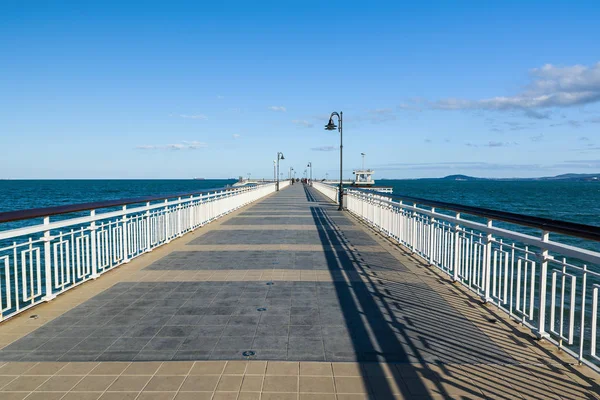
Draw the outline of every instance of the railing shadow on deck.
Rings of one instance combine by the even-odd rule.
[[[304,185],[304,191],[308,202],[318,202],[318,201],[311,192],[307,186],[308,185]]]
[[[385,321],[385,315],[372,313],[364,316],[368,319],[367,324],[361,322],[357,323],[357,316],[361,316],[362,311],[358,308],[378,310],[373,298],[362,298],[357,300],[362,304],[357,305],[353,300],[353,293],[359,290],[367,290],[366,282],[356,281],[345,284],[336,283],[335,285],[338,299],[348,328],[355,353],[360,354],[366,347],[374,354],[379,354],[382,359],[370,361],[386,361],[386,350],[394,349],[388,354],[395,354],[401,350],[406,358],[408,357],[399,341],[395,342],[383,337],[392,338],[396,337],[390,326],[383,324],[383,330],[374,331],[371,327],[373,320]],[[339,250],[340,246],[348,246],[338,233],[336,227],[320,208],[310,207],[316,225],[325,229],[317,229],[326,255],[328,267],[331,272],[336,272],[351,264],[351,253],[346,250]],[[405,397],[410,397],[411,393],[407,389],[402,380],[397,374],[393,374],[392,378],[400,389]],[[393,389],[387,384],[381,384],[378,389],[383,398],[394,398]],[[381,342],[385,344],[379,352],[375,351],[379,343],[373,343],[369,330],[376,332],[378,336],[383,336]],[[380,376],[385,376],[383,369],[378,363],[373,363],[373,367]],[[371,386],[366,373],[361,370],[363,380],[367,389]],[[427,389],[423,383],[418,381],[421,393],[427,393]],[[359,355],[356,361],[363,361]]]
[[[576,388],[581,389],[581,385],[572,378],[585,383],[585,390],[594,393],[600,393],[600,384],[581,372],[581,368],[589,368],[584,365],[577,365],[574,358],[571,363],[563,360],[554,352],[559,351],[554,347],[550,348],[539,345],[538,340],[530,332],[519,330],[516,321],[511,321],[504,312],[494,307],[485,307],[486,312],[495,327],[505,335],[506,342],[503,348],[509,348],[511,354],[515,354],[517,357],[527,359],[522,363],[526,366],[516,365],[514,367],[532,368],[532,364],[548,371],[546,372],[537,371],[543,382],[557,381],[557,374],[563,378],[558,381],[566,393]],[[482,304],[480,300],[470,296],[469,292],[463,287],[454,285],[450,278],[439,273],[435,270],[427,270],[427,274],[448,287],[450,292],[462,301],[464,305],[459,311],[470,319],[477,318],[479,313],[473,311],[481,308]],[[520,388],[524,391],[531,391],[528,382],[514,381],[515,377],[513,374],[504,374],[496,370],[495,375],[506,380],[511,380],[511,386]],[[424,269],[430,266],[421,259],[407,251],[403,251],[404,255],[410,258],[415,264]],[[537,354],[533,355],[523,348],[523,342],[527,342],[529,345],[536,346]],[[590,399],[598,398],[590,395]],[[565,373],[572,375],[572,377],[568,377]],[[481,375],[486,375],[482,370]]]
[[[514,360],[510,363],[500,355],[489,354],[490,349],[471,341],[467,337],[465,341],[448,338],[445,331],[427,323],[429,319],[448,319],[457,315],[431,314],[431,308],[425,304],[409,317],[427,328],[416,336],[409,334],[410,329],[404,323],[393,318],[389,321],[379,307],[374,307],[376,298],[383,302],[388,313],[395,303],[394,293],[403,288],[406,283],[395,283],[386,279],[385,294],[380,291],[374,281],[381,279],[374,274],[369,276],[368,268],[358,254],[350,250],[348,242],[331,217],[325,212],[323,207],[310,207],[316,224],[326,229],[318,229],[321,241],[326,252],[328,266],[331,272],[348,269],[364,273],[365,281],[353,280],[344,285],[336,284],[338,296],[347,325],[351,333],[351,338],[356,352],[365,351],[365,337],[371,349],[379,348],[380,352],[374,352],[377,356],[372,359],[361,357],[359,361],[397,362],[399,351],[403,352],[408,361],[403,361],[416,372],[426,376],[434,372],[427,366],[435,366],[451,375],[444,361],[429,358],[427,352],[443,349],[463,357],[456,363],[471,364],[481,363],[481,358],[487,358],[488,370],[481,368],[471,375],[458,376],[454,373],[452,380],[439,376],[431,382],[436,385],[437,392],[434,396],[455,397],[439,384],[442,380],[447,387],[454,387],[479,398],[482,394],[472,391],[474,382],[484,385],[494,380],[500,380],[486,391],[493,390],[494,398],[514,398],[515,387],[522,393],[527,392],[533,398],[546,398],[551,391],[547,388],[532,387],[525,374],[520,378],[514,374],[526,367]],[[542,357],[532,360],[531,364],[541,364],[548,368],[547,380],[554,382],[567,392],[573,391],[600,393],[600,387],[571,365],[566,365],[548,350],[538,346],[549,360],[545,363]],[[532,356],[516,338],[532,338],[498,316],[495,323],[507,324],[514,339],[509,352],[517,357]],[[563,368],[587,384],[584,391],[565,374],[556,377]],[[396,385],[407,398],[418,394],[407,390],[401,377],[395,374]],[[412,387],[421,397],[429,391],[424,382],[412,380]],[[472,318],[467,309],[481,306],[474,300],[464,296],[465,311],[461,310],[468,318]],[[380,395],[393,397],[392,387],[379,386]],[[373,295],[358,297],[353,293],[370,289]],[[379,369],[380,375],[384,375],[382,367],[374,362],[371,368]],[[357,325],[357,316],[362,314],[367,320]],[[493,369],[494,365],[503,365],[509,371]],[[327,210],[337,214],[332,204]],[[368,386],[368,377],[363,372],[363,379]],[[409,348],[411,355],[404,349],[405,345]],[[423,264],[420,260],[414,259],[419,265]],[[370,310],[367,316],[362,310]],[[428,343],[438,346],[432,349]],[[396,337],[399,332],[402,342]],[[390,360],[388,354],[395,355]],[[381,321],[387,322],[381,327]],[[382,265],[379,270],[387,268]],[[374,335],[368,336],[370,330]],[[359,304],[353,303],[354,298]],[[590,398],[595,398],[589,393]]]

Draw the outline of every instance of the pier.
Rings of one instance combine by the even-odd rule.
[[[103,216],[83,206],[75,222],[45,219],[42,224],[0,233],[0,263],[4,269],[0,334],[0,399],[12,399],[315,399],[600,399],[600,378],[595,369],[595,346],[586,335],[598,335],[587,319],[599,311],[590,304],[598,292],[583,292],[583,301],[591,300],[586,311],[576,315],[589,329],[574,330],[575,315],[566,314],[565,329],[536,314],[532,292],[543,288],[541,299],[552,298],[545,307],[569,311],[570,290],[565,297],[561,279],[576,276],[567,260],[560,259],[559,273],[553,275],[546,259],[532,273],[533,247],[525,250],[524,262],[504,257],[522,250],[518,245],[496,239],[501,232],[489,214],[486,223],[463,219],[456,213],[436,214],[443,204],[417,207],[417,200],[403,202],[359,190],[348,190],[344,211],[338,211],[336,187],[323,184],[282,186],[279,192],[270,184],[251,188],[225,189],[165,198],[132,199],[125,205],[116,203]],[[513,286],[499,270],[518,264],[519,278],[550,275],[548,295],[545,286]],[[562,247],[543,235],[541,252],[563,250],[566,256],[596,260],[594,251]],[[505,233],[515,240],[527,241],[525,233]],[[555,303],[555,290],[563,291],[562,302]],[[556,229],[562,233],[577,226],[567,224]],[[17,215],[3,215],[6,221],[18,221]],[[559,332],[565,343],[551,340]],[[521,321],[514,319],[518,308]],[[516,293],[528,293],[525,300]]]

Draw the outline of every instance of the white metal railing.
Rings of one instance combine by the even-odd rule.
[[[95,279],[106,272],[218,218],[275,191],[275,183],[249,187],[213,189],[183,196],[136,199],[119,204],[119,200],[93,204],[94,208],[79,205],[5,213],[0,213],[0,222],[12,221],[5,224],[0,224],[0,322],[39,303],[51,300],[63,292],[91,279]],[[1,229],[16,220],[21,226],[6,230]],[[32,215],[42,220],[34,220],[27,215]],[[53,215],[59,216],[51,221]],[[70,217],[64,213],[71,213]]]
[[[474,211],[461,213],[449,203],[408,201],[400,196],[389,196],[357,190],[347,190],[346,205],[348,210],[382,233],[388,236],[482,297],[485,302],[494,304],[518,321],[532,329],[538,337],[547,339],[592,368],[600,370],[599,328],[598,324],[600,277],[600,228],[563,222],[566,228],[561,230],[559,221],[523,216],[525,222],[519,226],[518,215],[487,210],[491,213],[479,213],[472,207],[460,206]],[[549,240],[550,232],[559,232],[555,239],[563,242]],[[585,243],[588,249],[564,243]],[[434,203],[447,204],[448,207],[433,207]],[[564,236],[565,231],[582,233]],[[542,231],[539,236],[535,236],[535,227]],[[489,218],[496,213],[498,218]],[[579,242],[572,239],[581,238]]]
[[[290,185],[290,181],[288,180],[281,180],[280,179],[279,184],[280,189],[282,189]]]
[[[333,201],[337,204],[339,200],[338,194],[339,190],[339,187],[324,183],[315,181],[313,182],[312,183],[313,187],[328,198]]]

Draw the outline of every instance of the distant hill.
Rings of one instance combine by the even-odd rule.
[[[465,175],[456,174],[437,179],[441,180],[460,181],[480,181],[484,180],[487,181],[491,180],[514,181],[532,181],[530,180],[539,181],[591,181],[600,182],[600,173],[594,174],[582,174],[568,173],[550,177],[528,178],[482,178]]]
[[[487,178],[481,178],[464,175],[456,174],[454,175],[450,175],[439,179],[443,180],[464,181],[469,181],[486,180],[490,180]]]
[[[582,174],[566,173],[568,174],[563,174],[552,177],[546,177],[538,178],[538,180],[551,180],[584,181],[600,181],[600,173],[596,174]]]

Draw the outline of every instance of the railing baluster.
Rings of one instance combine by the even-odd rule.
[[[539,297],[538,325],[536,335],[541,339],[550,336],[545,331],[546,308],[547,286],[548,249],[544,248],[541,248],[540,261],[540,274]],[[549,232],[543,231],[541,239],[542,243],[547,243],[549,239]],[[533,294],[533,286],[532,288],[532,296]]]
[[[52,283],[51,256],[51,245],[50,243],[52,239],[50,230],[47,227],[44,232],[43,240],[44,244],[44,252],[45,274],[45,295],[43,300],[47,302],[55,298],[56,297],[53,292]],[[46,226],[50,225],[50,217],[45,217],[42,223]],[[15,261],[16,264],[16,258]]]
[[[454,228],[453,242],[454,246],[453,247],[453,256],[454,254],[453,263],[453,281],[456,282],[459,280],[459,265],[461,260],[459,256],[460,250],[460,237],[461,229],[458,221],[460,218],[460,213],[455,213],[455,217],[457,221],[454,225],[453,230]]]

